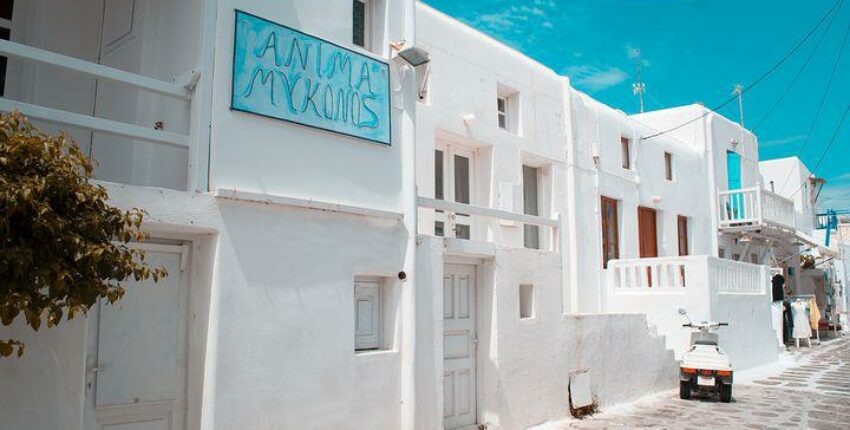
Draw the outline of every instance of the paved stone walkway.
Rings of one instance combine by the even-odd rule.
[[[574,420],[564,423],[562,428],[589,429],[785,429],[797,428],[823,430],[850,430],[850,336],[829,341],[810,350],[801,347],[799,364],[777,370],[777,374],[749,381],[736,381],[733,388],[733,401],[727,405],[714,399],[703,399],[697,398],[687,401],[679,399],[677,390],[646,398],[624,407],[607,412],[603,411],[582,420]]]

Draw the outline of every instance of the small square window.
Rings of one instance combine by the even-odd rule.
[[[630,160],[631,152],[631,148],[630,139],[626,137],[621,137],[621,147],[622,169],[631,169],[631,158]]]
[[[391,287],[392,283],[389,278],[358,276],[354,282],[354,343],[356,352],[392,349],[392,330],[397,298]]]
[[[519,301],[520,319],[527,319],[534,318],[534,306],[533,285],[529,284],[522,284],[519,288]]]
[[[673,181],[673,165],[672,154],[666,152],[664,153],[665,171],[665,178],[669,181]]]

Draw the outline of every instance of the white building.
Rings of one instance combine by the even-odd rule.
[[[759,169],[757,138],[742,127],[697,105],[629,116],[571,88],[569,79],[443,14],[413,0],[306,1],[213,0],[74,2],[35,0],[13,5],[10,42],[0,41],[0,54],[9,57],[0,110],[18,109],[51,129],[67,129],[101,163],[96,173],[117,206],[148,210],[149,258],[168,267],[170,276],[156,287],[131,285],[119,307],[100,306],[87,317],[35,334],[21,324],[0,328],[0,336],[25,340],[28,352],[24,360],[0,360],[0,382],[22,388],[0,392],[1,428],[67,429],[133,428],[209,429],[260,428],[453,429],[479,424],[489,429],[519,429],[569,414],[570,380],[589,374],[592,394],[604,406],[676,385],[676,357],[687,345],[676,308],[686,306],[694,319],[723,319],[735,325],[737,336],[720,337],[738,370],[777,359],[778,348],[770,321],[769,265],[794,265],[781,259],[811,237],[789,201],[767,190]],[[396,53],[413,46],[429,52],[430,64],[412,67]]]

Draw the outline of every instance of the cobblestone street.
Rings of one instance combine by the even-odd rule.
[[[800,428],[822,430],[850,430],[850,336],[816,345],[811,351],[804,347],[798,357],[799,361],[795,364],[778,367],[773,371],[757,369],[751,377],[744,376],[742,381],[735,381],[732,403],[726,404],[713,399],[695,399],[687,401],[679,399],[677,390],[639,400],[629,405],[601,412],[587,419],[565,422],[561,428],[592,429],[628,428],[665,429],[769,429]]]

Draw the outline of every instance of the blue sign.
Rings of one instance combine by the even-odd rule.
[[[388,145],[391,141],[389,67],[386,63],[256,16],[237,10],[236,15],[231,109],[283,120],[353,136]]]

